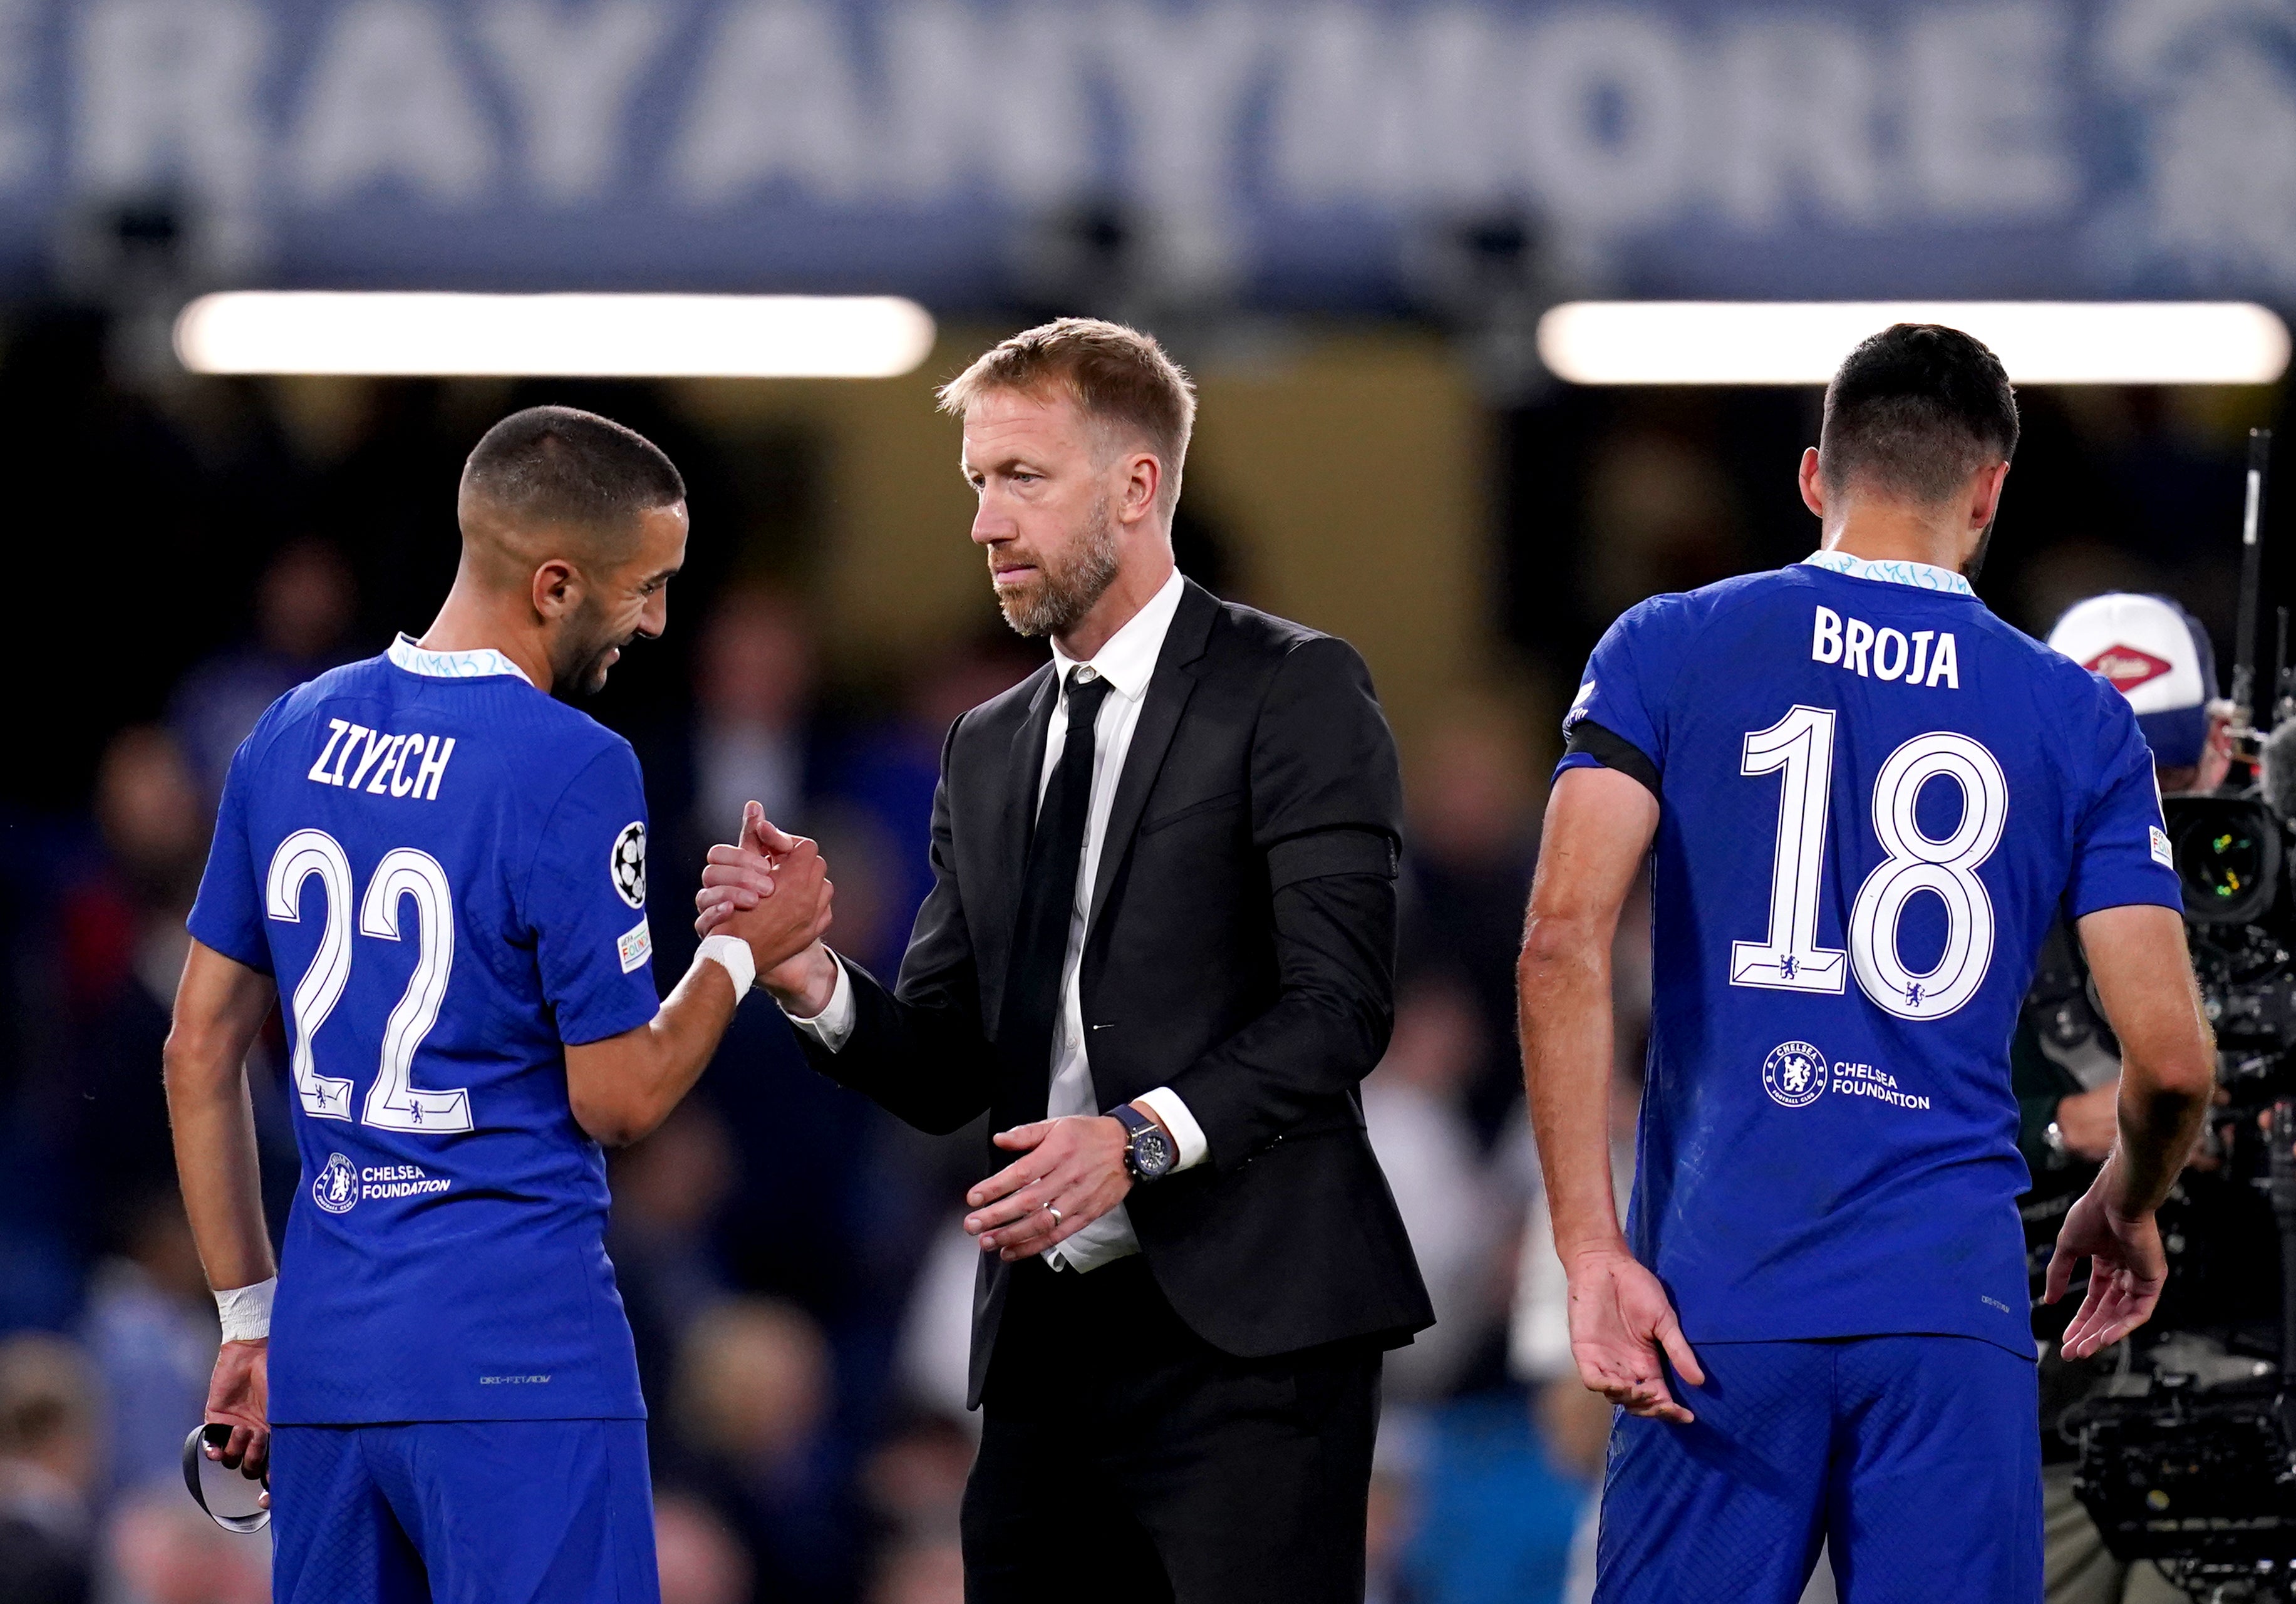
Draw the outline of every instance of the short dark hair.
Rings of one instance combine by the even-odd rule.
[[[672,505],[686,499],[685,483],[675,465],[656,446],[631,429],[590,412],[546,405],[517,412],[494,425],[474,447],[464,465],[461,486],[523,522],[601,528],[623,525],[641,511]]]
[[[1828,491],[1836,493],[1857,478],[1890,493],[1926,504],[1945,500],[1981,466],[2013,456],[2021,428],[2014,393],[2001,362],[1984,344],[1961,331],[1939,325],[1898,323],[1866,339],[1847,356],[1825,390],[1820,454],[1821,474]]]

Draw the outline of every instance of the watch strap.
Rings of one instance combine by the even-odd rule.
[[[1118,1120],[1127,1130],[1128,1137],[1136,1136],[1142,1131],[1154,1125],[1155,1122],[1129,1102],[1118,1104],[1107,1111],[1110,1117]]]
[[[1138,1149],[1143,1137],[1152,1132],[1169,1148],[1172,1144],[1159,1123],[1128,1102],[1117,1105],[1107,1112],[1126,1128],[1127,1137],[1124,1161],[1127,1173],[1136,1182],[1146,1182],[1169,1171],[1168,1163],[1153,1175],[1144,1174],[1138,1163]]]

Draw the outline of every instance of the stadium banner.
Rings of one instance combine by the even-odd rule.
[[[898,291],[947,309],[1011,304],[1074,254],[1128,239],[1128,271],[1171,292],[1275,307],[1393,308],[1439,296],[1458,241],[1537,237],[1545,270],[1569,292],[1704,297],[2296,295],[2296,8],[2277,0],[1806,0],[1790,6],[1716,0],[0,0],[0,281],[20,293],[71,279],[139,230],[179,239],[195,285]]]

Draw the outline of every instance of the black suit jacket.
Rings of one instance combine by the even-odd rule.
[[[1090,1067],[1103,1109],[1167,1084],[1184,1099],[1210,1142],[1204,1164],[1133,1191],[1126,1203],[1155,1281],[1187,1326],[1216,1347],[1238,1356],[1263,1356],[1365,1335],[1398,1344],[1433,1318],[1401,1220],[1365,1134],[1357,1085],[1382,1054],[1391,1028],[1400,786],[1395,746],[1360,657],[1344,642],[1218,599],[1189,582],[1167,635],[1119,776],[1093,892],[1079,984]],[[856,1025],[835,1054],[799,1033],[815,1066],[925,1131],[951,1133],[988,1110],[996,1130],[1044,1117],[1051,1065],[1000,1051],[999,1021],[1056,682],[1050,666],[959,719],[946,740],[930,847],[935,880],[891,991],[852,963]],[[971,1390],[977,1404],[1004,1303],[1009,1267],[983,1254],[974,1319]],[[1013,1157],[991,1148],[992,1169]]]

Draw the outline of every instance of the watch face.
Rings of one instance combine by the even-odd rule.
[[[1173,1156],[1169,1144],[1160,1131],[1152,1128],[1139,1133],[1132,1139],[1131,1150],[1136,1169],[1141,1178],[1152,1180],[1165,1174],[1171,1166]]]

